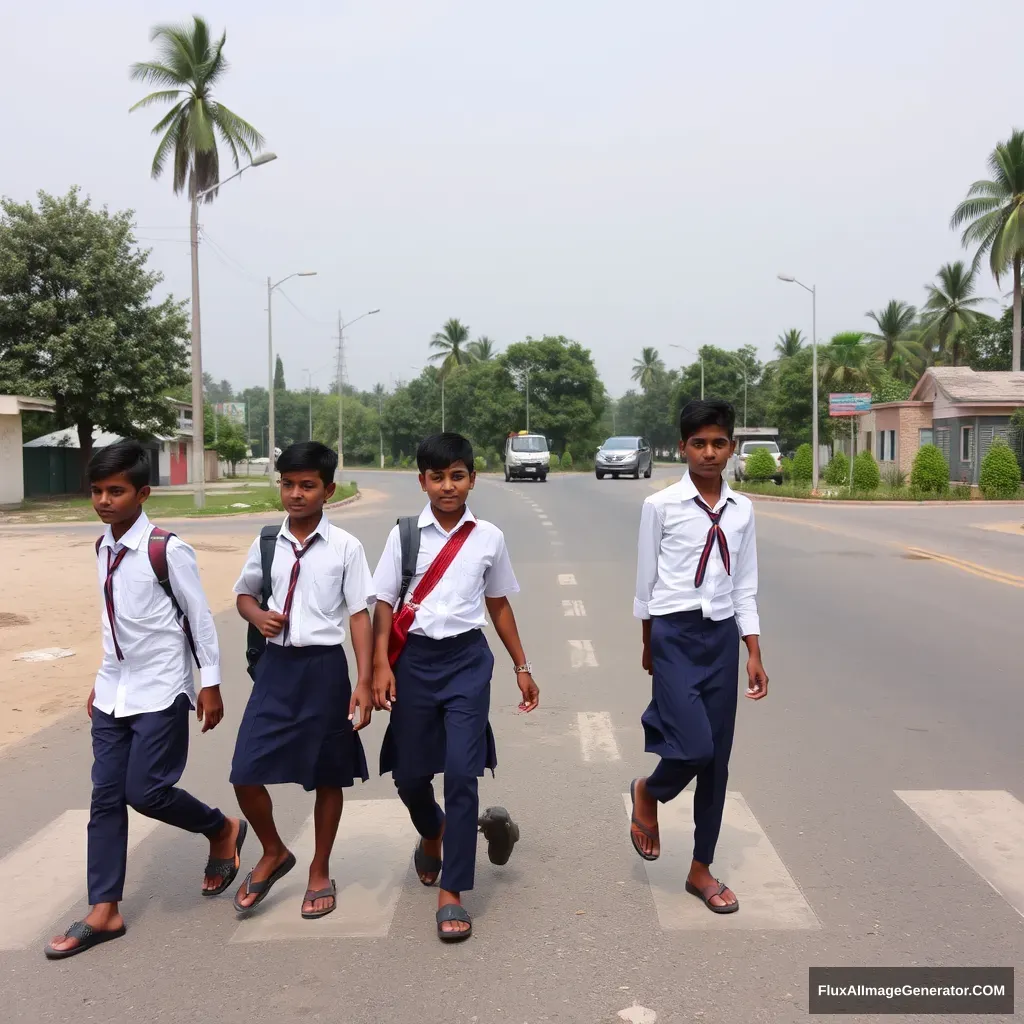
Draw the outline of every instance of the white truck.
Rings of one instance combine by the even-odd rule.
[[[737,449],[731,460],[731,472],[735,481],[740,481],[744,478],[747,459],[754,450],[760,448],[767,449],[773,457],[776,467],[776,474],[773,478],[776,484],[782,484],[782,470],[781,466],[782,454],[775,439],[778,434],[777,428],[742,428],[735,431],[734,436],[737,442]]]
[[[533,479],[545,481],[550,468],[550,448],[548,440],[545,436],[523,431],[509,435],[506,439],[504,458],[505,482],[515,479]]]

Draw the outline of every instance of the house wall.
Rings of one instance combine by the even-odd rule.
[[[933,430],[933,410],[925,406],[908,406],[900,409],[897,440],[898,469],[910,475],[917,453],[922,446],[922,430]],[[925,434],[923,443],[928,443],[929,435]]]
[[[978,485],[981,463],[996,436],[1001,436],[1009,442],[1009,416],[1005,414],[993,415],[964,414],[937,419],[933,422],[937,443],[949,463],[951,481]],[[966,441],[966,454],[964,450],[965,441],[963,430],[966,426],[971,431]]]
[[[24,497],[24,484],[23,469],[21,413],[14,415],[0,415],[0,505],[20,503]]]
[[[172,442],[165,441],[161,445],[158,457],[158,479],[159,485],[164,486],[168,485],[170,481],[170,446]]]

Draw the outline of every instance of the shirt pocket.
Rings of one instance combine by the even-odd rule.
[[[331,572],[321,571],[316,574],[313,586],[313,599],[320,612],[327,618],[336,615],[340,610],[343,598],[343,592],[344,576],[343,572]]]
[[[160,599],[166,600],[163,589],[159,585],[155,576],[145,577],[126,575],[121,581],[123,593],[123,602],[119,607],[117,589],[115,582],[115,614],[134,619],[142,619],[158,613],[160,609]]]

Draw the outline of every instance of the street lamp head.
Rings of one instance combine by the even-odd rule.
[[[304,272],[298,272],[295,276],[317,276],[318,272],[312,271],[308,271]]]
[[[250,166],[259,166],[273,161],[277,159],[277,154],[270,152],[266,152],[260,154],[253,159]]]
[[[368,314],[366,315],[370,315],[375,314],[380,312],[380,311],[379,307],[378,309],[370,310]]]
[[[789,283],[794,283],[796,279],[791,275],[783,273],[779,273],[777,276],[779,280]]]

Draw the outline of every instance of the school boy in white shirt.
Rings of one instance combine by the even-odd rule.
[[[522,699],[518,709],[528,713],[538,706],[539,692],[523,650],[508,596],[519,591],[502,532],[494,524],[476,518],[466,504],[476,480],[472,445],[462,435],[446,433],[424,439],[417,452],[420,484],[430,500],[416,521],[409,522],[409,537],[419,546],[414,571],[403,574],[402,527],[393,528],[374,575],[375,707],[391,712],[380,755],[380,774],[389,772],[421,838],[414,855],[416,870],[424,886],[442,879],[436,916],[437,934],[443,942],[467,939],[473,930],[471,917],[461,904],[461,894],[474,888],[477,827],[488,840],[491,862],[506,863],[519,830],[503,808],[490,808],[478,819],[478,777],[497,766],[495,742],[488,718],[494,658],[483,632],[487,612],[511,659]],[[434,798],[432,778],[444,772],[444,812]]]
[[[744,495],[733,491],[723,479],[724,468],[735,449],[733,407],[722,400],[688,402],[680,416],[680,450],[689,468],[680,481],[645,499],[639,531],[637,581],[633,615],[642,620],[643,668],[653,676],[652,698],[642,717],[646,750],[662,758],[652,775],[632,781],[630,789],[634,805],[629,836],[639,856],[650,861],[659,857],[658,804],[673,800],[694,778],[694,850],[685,888],[715,913],[734,913],[740,908],[735,893],[710,873],[722,822],[737,703],[739,639],[747,646],[748,699],[759,700],[767,695],[768,679],[761,660],[756,594],[758,577],[753,503]]]
[[[150,493],[150,465],[144,448],[135,441],[123,441],[98,450],[87,469],[94,509],[107,528],[95,544],[98,580],[104,606],[102,615],[103,659],[87,703],[93,747],[92,794],[87,844],[88,915],[50,942],[44,951],[48,959],[64,959],[126,934],[125,922],[119,911],[125,878],[128,840],[128,808],[188,832],[205,836],[211,845],[201,894],[213,897],[228,888],[236,874],[247,824],[206,805],[176,785],[184,770],[188,754],[190,709],[195,709],[206,733],[222,720],[218,637],[200,581],[194,550],[172,534],[154,527],[142,509]],[[192,673],[193,658],[199,665],[200,688],[197,696]]]
[[[342,814],[344,789],[354,785],[354,778],[369,779],[359,731],[369,723],[372,706],[372,628],[368,608],[372,600],[372,580],[363,547],[353,535],[329,522],[323,506],[333,494],[338,454],[319,442],[303,442],[288,447],[277,460],[282,502],[288,514],[281,526],[268,526],[253,544],[235,588],[237,611],[250,625],[250,669],[254,684],[238,732],[230,776],[239,804],[263,846],[263,855],[235,894],[234,909],[243,915],[263,901],[274,884],[295,866],[296,859],[278,834],[268,785],[295,784],[315,793],[315,850],[301,907],[302,918],[321,918],[336,909],[336,883],[330,876],[329,860]],[[357,685],[353,693],[344,649],[346,612],[357,665]],[[271,586],[264,605],[263,544],[267,545]]]

